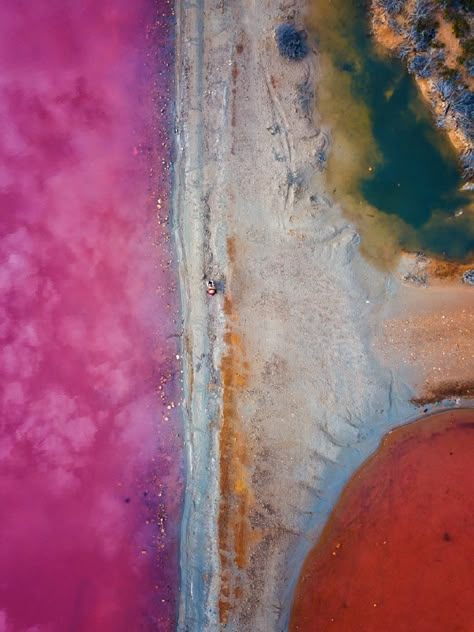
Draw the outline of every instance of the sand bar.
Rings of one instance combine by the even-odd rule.
[[[325,189],[323,176],[314,184],[314,172],[320,168],[319,156],[330,146],[330,135],[307,102],[319,74],[316,51],[298,64],[282,60],[275,47],[274,28],[288,18],[300,25],[304,3],[200,0],[178,6],[178,157],[175,193],[175,226],[181,269],[181,294],[184,325],[185,399],[188,457],[188,480],[182,532],[180,630],[274,631],[287,629],[294,587],[304,559],[352,472],[376,447],[381,437],[391,428],[417,415],[419,410],[412,402],[420,373],[385,361],[389,339],[383,328],[388,309],[406,289],[400,275],[376,271],[359,254],[359,236]],[[211,299],[205,293],[204,278],[213,278],[221,291]]]

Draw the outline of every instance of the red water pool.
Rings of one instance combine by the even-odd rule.
[[[173,65],[173,7],[167,0],[17,0],[0,5],[0,339],[0,427],[0,632],[121,632],[174,630],[178,571],[177,537],[182,488],[182,462],[178,409],[179,389],[177,349],[178,328],[175,272],[170,251],[167,223],[170,187],[170,105]]]
[[[453,411],[430,417],[395,431],[386,438],[376,455],[361,468],[347,486],[320,540],[307,558],[296,590],[290,628],[291,632],[472,632],[474,628],[474,480],[473,465],[474,443],[474,411]]]

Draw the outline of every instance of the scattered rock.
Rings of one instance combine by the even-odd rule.
[[[470,269],[463,273],[463,282],[469,285],[470,285],[474,286],[474,269]]]
[[[420,287],[427,287],[427,276],[426,274],[422,274],[406,273],[403,277],[404,282],[409,282],[414,284]]]

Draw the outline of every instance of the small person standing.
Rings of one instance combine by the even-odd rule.
[[[207,283],[207,293],[209,296],[213,296],[217,293],[217,289],[215,284],[214,281],[210,280],[208,280]]]

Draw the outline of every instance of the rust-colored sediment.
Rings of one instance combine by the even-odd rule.
[[[473,265],[472,263],[464,264],[453,262],[436,259],[431,259],[427,267],[427,271],[430,277],[430,278],[445,281],[450,281],[461,280],[463,275],[467,270],[472,269]]]
[[[242,58],[242,54],[244,50],[244,45],[242,41],[236,45],[236,59],[235,57],[232,63],[232,69],[231,73],[232,77],[232,89],[231,112],[231,124],[232,128],[235,128],[237,124],[237,81],[240,74],[240,66],[245,63]],[[234,155],[234,147],[232,142],[231,154]],[[243,34],[241,34],[241,38],[243,41],[244,37]]]
[[[473,268],[473,262],[463,263],[430,257],[429,258],[407,251],[402,250],[401,254],[405,261],[410,264],[412,272],[421,275],[425,275],[429,285],[439,285],[457,283],[462,284],[463,274]]]
[[[411,402],[416,405],[421,406],[426,404],[439,402],[444,400],[457,398],[468,399],[474,398],[474,381],[445,381],[433,386],[427,385],[424,392],[420,396],[412,398]]]
[[[227,327],[224,340],[225,344],[225,353],[222,359],[221,370],[223,389],[223,409],[220,436],[220,503],[218,531],[221,573],[221,583],[219,605],[220,620],[222,624],[227,623],[232,605],[241,595],[243,589],[241,571],[246,568],[248,557],[248,549],[252,536],[249,520],[249,513],[254,501],[249,485],[248,467],[249,457],[247,438],[243,430],[238,411],[237,396],[246,387],[248,378],[247,372],[248,366],[241,337],[235,330],[238,318],[233,306],[231,297],[227,293],[224,299],[224,309],[227,319]],[[229,238],[227,245],[229,264],[235,260],[235,242]]]

